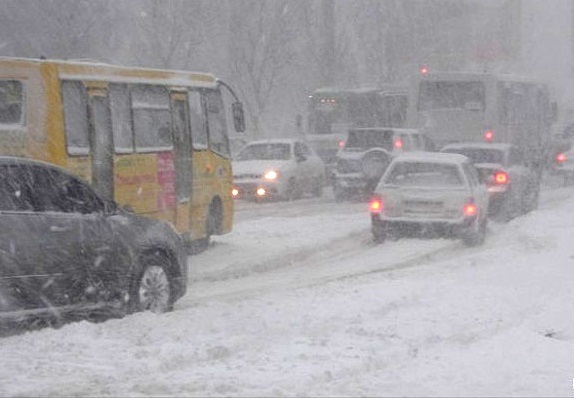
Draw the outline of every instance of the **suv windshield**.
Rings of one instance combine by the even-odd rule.
[[[458,169],[455,165],[447,164],[442,164],[423,162],[409,163],[411,162],[399,162],[394,164],[393,168],[386,176],[383,183],[387,185],[393,185],[405,187],[463,187],[463,180]]]
[[[240,161],[257,160],[290,160],[290,145],[286,143],[274,143],[272,144],[255,144],[244,147],[237,155],[236,160]]]
[[[472,163],[495,163],[499,164],[503,163],[504,155],[503,151],[494,149],[465,148],[460,148],[454,149],[447,149],[443,152],[454,153],[464,155],[468,157]]]
[[[345,144],[345,150],[360,151],[368,150],[374,148],[382,148],[388,151],[392,151],[393,147],[393,130],[352,130],[349,131],[347,140]]]

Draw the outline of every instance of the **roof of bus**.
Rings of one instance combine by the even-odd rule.
[[[355,94],[361,94],[373,92],[394,92],[399,91],[404,92],[408,91],[408,86],[404,85],[383,85],[381,86],[370,86],[346,88],[340,87],[327,87],[319,88],[313,91],[314,94],[337,94],[341,93],[348,94],[354,93]]]
[[[478,142],[461,142],[449,144],[443,147],[441,151],[452,149],[452,150],[461,149],[491,149],[505,151],[515,146],[513,144],[507,143]]]
[[[36,65],[39,67],[43,65],[53,65],[58,71],[61,78],[72,80],[83,80],[117,82],[128,83],[161,83],[176,86],[190,86],[215,87],[218,81],[213,74],[208,73],[174,70],[114,65],[92,61],[70,60],[53,60],[7,57],[0,57],[0,68],[2,64],[27,66]]]
[[[354,128],[351,128],[347,131],[352,132],[374,132],[372,131],[381,132],[390,132],[404,134],[423,134],[421,130],[417,129],[396,128],[390,127],[358,127]]]
[[[432,72],[420,77],[420,81],[429,80],[433,81],[442,80],[447,80],[457,81],[461,80],[466,81],[470,79],[483,80],[490,80],[488,79],[503,81],[529,82],[532,83],[545,83],[543,80],[531,77],[507,74],[498,74],[486,72],[465,72],[457,71],[455,72]]]

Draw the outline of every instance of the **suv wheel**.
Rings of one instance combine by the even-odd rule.
[[[161,256],[156,255],[152,257],[146,257],[143,262],[143,268],[135,284],[132,294],[133,306],[135,311],[150,311],[154,313],[162,313],[171,311],[173,307],[171,281],[166,269],[166,264],[167,260]]]

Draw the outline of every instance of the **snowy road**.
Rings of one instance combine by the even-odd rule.
[[[574,199],[574,187],[545,192],[540,210],[505,225],[492,224],[484,247],[468,249],[457,241],[407,239],[375,246],[370,242],[368,214],[364,203],[334,203],[331,197],[273,204],[238,203],[235,231],[218,239],[206,253],[190,258],[190,291],[176,306],[174,313],[162,315],[140,314],[99,324],[75,323],[58,330],[43,330],[0,340],[0,395],[44,396],[63,395],[299,396],[432,395],[496,395],[571,396],[574,373],[574,314],[571,303],[574,296]]]

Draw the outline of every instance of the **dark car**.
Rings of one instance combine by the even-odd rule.
[[[468,156],[480,174],[483,181],[487,184],[490,198],[489,215],[500,221],[507,221],[517,216],[533,210],[538,207],[539,193],[539,186],[536,171],[527,164],[519,148],[511,144],[505,143],[457,143],[448,145],[442,149],[442,152],[462,154]]]
[[[86,182],[59,168],[45,163],[17,158],[0,157],[0,314],[0,324],[4,329],[34,319],[64,320],[73,314],[106,314],[123,315],[130,312],[148,310],[155,312],[170,311],[175,301],[186,293],[187,270],[185,250],[181,238],[169,224],[141,217],[119,208],[115,202],[102,199]]]
[[[414,129],[384,128],[352,128],[348,132],[344,147],[337,154],[337,166],[334,178],[333,189],[335,198],[339,201],[354,196],[370,195],[379,181],[384,171],[396,154],[404,152],[417,151],[430,151],[434,149],[431,142],[422,131]]]

